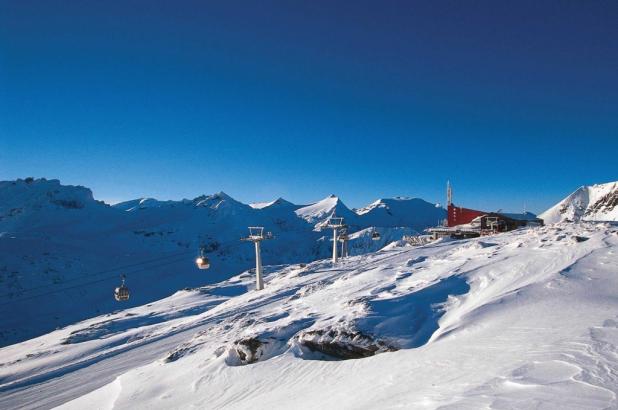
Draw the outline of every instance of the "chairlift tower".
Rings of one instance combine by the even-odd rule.
[[[327,227],[333,229],[333,249],[332,260],[333,264],[337,263],[338,254],[337,250],[338,246],[338,230],[347,227],[343,222],[343,217],[337,217],[331,216],[327,223]]]
[[[344,258],[349,256],[348,247],[348,242],[349,236],[348,238],[347,228],[343,228],[340,232],[339,237],[339,242],[341,242],[341,257]]]
[[[264,233],[264,227],[248,227],[249,231],[249,235],[240,239],[243,241],[253,242],[255,246],[256,260],[256,290],[262,290],[264,287],[262,275],[262,269],[261,252],[260,243],[264,240],[273,239],[273,236],[271,232]]]

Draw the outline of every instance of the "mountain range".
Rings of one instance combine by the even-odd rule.
[[[407,234],[413,234],[437,223],[447,215],[443,208],[418,198],[381,199],[361,210],[351,210],[335,194],[308,206],[296,205],[281,198],[266,203],[244,204],[221,192],[178,201],[161,201],[151,198],[142,198],[111,205],[95,200],[90,189],[80,186],[62,185],[58,180],[28,179],[0,182],[0,292],[3,296],[0,311],[16,313],[0,316],[0,344],[8,344],[93,315],[112,311],[119,307],[112,297],[113,288],[119,284],[121,274],[127,275],[127,285],[134,290],[126,306],[137,306],[166,296],[179,289],[219,282],[255,265],[253,247],[238,240],[247,234],[247,226],[263,226],[274,234],[275,239],[264,243],[262,248],[264,264],[304,263],[328,257],[331,251],[330,231],[323,231],[326,221],[333,215],[344,217],[353,235],[349,248],[352,255],[375,251]],[[192,263],[200,247],[204,247],[211,262],[211,269],[199,272]],[[370,239],[374,229],[382,235],[378,241]],[[75,310],[75,301],[79,301],[81,308]]]

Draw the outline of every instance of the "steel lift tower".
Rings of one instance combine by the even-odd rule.
[[[249,227],[249,236],[241,238],[242,242],[243,241],[253,242],[255,244],[256,262],[256,290],[262,290],[264,287],[262,275],[262,269],[261,252],[260,243],[264,240],[273,239],[273,236],[271,232],[264,233],[264,227]]]
[[[348,238],[347,228],[346,228],[341,229],[341,230],[338,238],[341,243],[341,257],[344,258],[349,256],[348,246],[348,242],[349,236]]]
[[[333,264],[337,263],[338,254],[337,250],[338,246],[338,230],[347,227],[343,222],[343,218],[339,217],[331,216],[327,223],[327,227],[333,229],[333,249],[332,260]]]

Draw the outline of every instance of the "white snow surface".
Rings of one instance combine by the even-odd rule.
[[[618,221],[618,181],[602,184],[597,184],[590,186],[583,186],[579,188],[560,202],[540,215],[546,224],[555,223],[563,221],[578,221],[582,220],[593,221]]]
[[[320,228],[333,212],[345,217],[352,233],[375,225],[383,237],[376,242],[360,236],[350,241],[351,255],[375,251],[407,234],[425,228],[423,213],[406,210],[406,215],[379,219],[360,216],[349,209],[336,197],[330,197],[309,206],[298,206],[280,198],[274,201],[254,207],[241,203],[223,192],[177,201],[161,201],[150,198],[137,199],[110,206],[94,199],[91,191],[86,187],[62,185],[58,180],[28,179],[0,182],[0,346],[25,340],[77,321],[112,311],[118,307],[111,293],[119,283],[121,274],[126,274],[128,287],[133,290],[127,306],[137,306],[169,296],[180,289],[214,283],[231,277],[253,266],[255,262],[253,246],[238,239],[247,235],[247,226],[263,226],[274,234],[275,239],[263,242],[262,253],[264,264],[277,264],[309,262],[327,257],[331,251],[331,232],[320,232]],[[212,267],[206,272],[198,272],[193,262],[200,245],[204,246]],[[445,214],[444,208],[434,210],[439,214]]]
[[[179,292],[160,301],[88,319],[30,340],[0,349],[0,408],[126,409],[213,408],[315,409],[320,408],[368,409],[383,408],[456,409],[603,409],[618,408],[618,226],[607,223],[557,224],[464,241],[440,241],[420,247],[390,245],[381,251],[347,258],[334,266],[326,260],[300,265],[267,266],[264,291],[253,291],[253,276],[249,271],[217,284]],[[337,360],[350,352],[364,353],[365,358]]]
[[[344,218],[344,222],[349,225],[358,225],[358,215],[351,210],[336,196],[333,194],[326,198],[313,204],[300,208],[295,211],[297,215],[311,224],[315,225],[318,229],[324,226],[330,216],[336,215],[336,216]]]
[[[266,202],[258,202],[249,204],[252,208],[257,209],[263,209],[269,207],[285,207],[300,208],[300,206],[298,206],[282,198],[276,198],[278,199],[272,201]]]

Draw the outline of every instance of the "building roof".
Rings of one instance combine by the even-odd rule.
[[[503,216],[514,220],[525,221],[535,221],[539,219],[536,215],[530,212],[520,213],[504,213],[500,212],[498,214]]]

